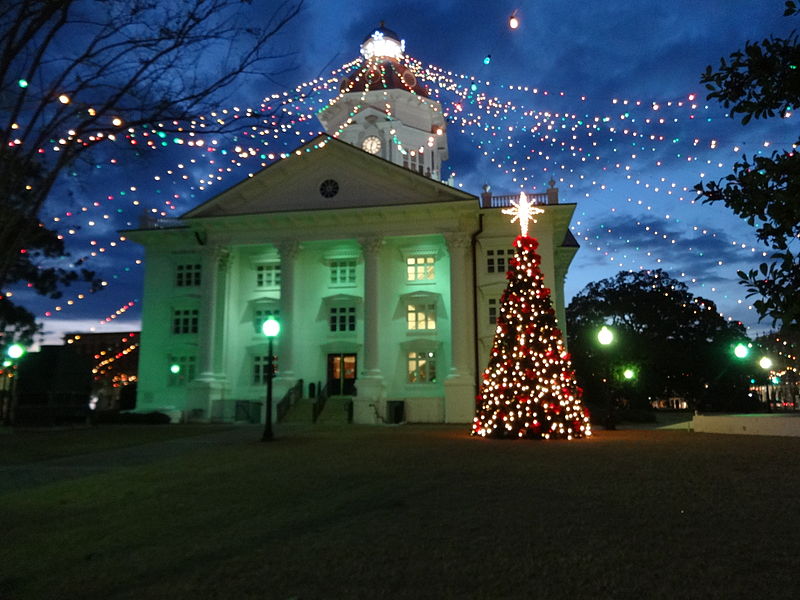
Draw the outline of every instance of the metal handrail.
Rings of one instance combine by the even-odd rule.
[[[328,398],[330,397],[329,390],[329,386],[327,383],[320,391],[317,397],[312,404],[312,422],[316,423],[320,415],[324,409]]]
[[[276,408],[277,412],[277,421],[281,423],[291,407],[298,399],[302,398],[303,386],[303,380],[299,379],[295,385],[290,388],[278,403]]]

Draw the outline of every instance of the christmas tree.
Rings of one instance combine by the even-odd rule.
[[[581,403],[581,388],[577,385],[568,354],[565,350],[562,333],[557,327],[549,289],[544,286],[539,257],[535,252],[539,242],[527,235],[528,221],[535,220],[534,215],[545,211],[530,204],[523,191],[518,202],[502,212],[514,215],[512,222],[519,220],[522,234],[513,242],[515,251],[507,274],[508,284],[501,298],[500,312],[488,366],[483,375],[472,434],[488,437],[550,439],[558,438],[573,439],[591,435],[590,423]]]

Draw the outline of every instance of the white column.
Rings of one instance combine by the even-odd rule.
[[[204,247],[202,254],[201,302],[198,320],[198,359],[199,373],[198,380],[207,381],[216,379],[218,374],[219,357],[222,352],[218,318],[220,299],[225,297],[220,293],[221,281],[224,285],[229,253],[228,249],[216,245]]]
[[[280,298],[280,321],[281,327],[278,340],[279,356],[279,377],[283,380],[294,379],[294,349],[295,295],[296,282],[295,273],[296,261],[300,248],[297,240],[287,240],[278,245],[281,269]]]
[[[382,243],[382,237],[373,237],[360,240],[364,256],[364,333],[364,375],[371,377],[380,376],[380,357],[379,338],[380,324],[379,309],[380,271],[379,260]]]
[[[472,310],[474,289],[472,282],[472,265],[469,255],[471,248],[470,236],[462,232],[445,234],[450,258],[450,268],[451,368],[445,383],[445,421],[451,423],[469,423],[474,416],[476,392],[472,365],[474,356],[475,340],[475,332],[473,324],[474,315]]]
[[[359,423],[376,423],[376,415],[384,413],[383,401],[385,386],[380,367],[380,332],[381,328],[380,307],[380,250],[383,242],[381,237],[371,237],[359,240],[364,254],[364,342],[362,358],[363,366],[356,381],[357,394],[354,400],[354,422]]]
[[[229,255],[229,249],[217,245],[203,247],[202,253],[201,298],[198,323],[198,360],[199,376],[189,384],[186,406],[187,417],[191,416],[194,409],[202,409],[202,414],[199,418],[205,421],[223,420],[226,414],[224,405],[225,379],[220,367],[225,341],[221,332],[227,281],[226,273]]]
[[[470,339],[472,319],[470,308],[471,291],[467,284],[471,278],[470,267],[467,258],[467,254],[470,248],[470,239],[468,235],[460,233],[445,234],[450,258],[451,336],[451,358],[450,377],[464,376],[469,374],[472,356],[470,351],[474,346],[474,340]]]

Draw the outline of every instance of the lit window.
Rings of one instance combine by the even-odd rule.
[[[269,355],[265,355],[261,356],[253,356],[253,378],[252,380],[254,385],[261,385],[266,384],[268,375],[269,361]]]
[[[489,299],[488,304],[488,309],[489,325],[495,326],[497,323],[498,314],[497,301],[496,299]]]
[[[513,249],[495,249],[493,250],[487,250],[487,272],[492,273],[505,273],[509,267],[508,261],[513,255]]]
[[[172,334],[179,334],[198,333],[198,309],[183,309],[173,310]]]
[[[408,352],[408,383],[436,383],[436,357],[434,352]]]
[[[280,286],[281,278],[281,268],[279,264],[264,264],[256,266],[256,286],[260,288],[275,288]]]
[[[181,287],[193,287],[200,286],[201,282],[201,264],[184,264],[176,266],[176,286]]]
[[[355,307],[330,307],[330,317],[329,321],[330,325],[330,332],[355,331],[356,325],[356,314]]]
[[[356,260],[337,260],[330,263],[330,281],[332,285],[353,285],[356,281]]]
[[[416,257],[411,257],[407,258],[407,281],[417,281],[434,280],[434,264],[435,260],[433,256],[420,256]]]
[[[168,367],[169,373],[168,386],[173,387],[183,386],[190,382],[195,378],[196,362],[195,356],[178,356],[170,359]]]
[[[436,329],[436,308],[435,304],[407,304],[407,324],[408,330],[432,330]]]

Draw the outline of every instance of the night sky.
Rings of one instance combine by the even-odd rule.
[[[485,182],[498,194],[543,190],[552,176],[558,181],[562,202],[577,202],[572,231],[582,246],[567,277],[567,300],[590,282],[626,269],[661,268],[690,285],[692,292],[715,301],[725,316],[744,321],[752,335],[765,330],[737,282],[736,269],[755,267],[764,257],[751,228],[733,216],[727,208],[693,203],[696,182],[724,177],[738,156],[788,147],[796,140],[795,117],[740,125],[713,102],[706,102],[700,73],[749,41],[788,34],[797,21],[782,17],[784,0],[620,1],[567,2],[550,0],[524,2],[446,1],[369,2],[308,0],[301,16],[280,36],[276,50],[290,55],[275,62],[273,76],[252,75],[231,92],[225,119],[249,107],[266,114],[278,108],[277,132],[267,120],[256,134],[245,128],[227,135],[189,137],[142,130],[99,153],[97,161],[70,169],[56,190],[42,220],[65,235],[73,260],[95,270],[109,283],[104,290],[79,300],[80,288],[68,288],[62,300],[41,299],[18,290],[16,296],[42,317],[48,343],[59,343],[63,331],[138,329],[143,264],[140,247],[120,240],[117,231],[137,227],[141,212],[176,217],[278,159],[321,130],[313,115],[335,95],[344,70],[330,73],[357,58],[360,42],[382,21],[406,40],[406,51],[431,79],[426,82],[449,116],[450,160],[443,169],[464,190],[477,195]],[[508,28],[508,17],[515,9],[522,25],[515,32]]]

